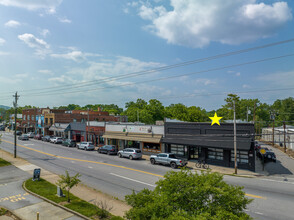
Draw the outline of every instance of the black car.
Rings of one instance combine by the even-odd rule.
[[[265,147],[266,148],[260,148],[257,153],[257,158],[258,156],[261,160],[262,158],[262,154],[260,152],[261,149],[264,149],[265,151],[264,158],[264,162],[268,162],[271,161],[276,162],[276,156],[274,152]]]
[[[96,151],[99,153],[105,153],[109,155],[111,154],[115,154],[115,155],[117,154],[117,150],[116,146],[112,145],[105,145],[101,147]]]
[[[16,135],[19,135],[17,136],[22,135],[22,132],[20,131],[16,131]]]
[[[42,141],[49,142],[52,137],[53,136],[49,136],[47,135],[43,137],[42,136]]]
[[[70,147],[76,147],[76,141],[74,140],[69,139],[65,139],[62,144],[63,146]]]

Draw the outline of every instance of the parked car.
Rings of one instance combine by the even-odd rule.
[[[29,139],[28,135],[24,134],[20,136],[19,135],[18,140],[29,140]]]
[[[34,137],[34,139],[38,140],[42,140],[43,135],[41,134],[36,134]]]
[[[270,162],[268,161],[276,162],[276,156],[274,152],[265,147],[266,148],[260,148],[257,153],[257,155],[261,160],[262,158],[262,154],[260,152],[261,149],[264,149],[266,153],[264,155],[264,162]]]
[[[74,140],[69,139],[65,139],[62,144],[63,146],[72,147],[76,147],[76,141]]]
[[[90,150],[94,150],[95,149],[94,145],[90,142],[82,142],[76,145],[78,149]]]
[[[22,135],[22,132],[20,131],[16,131],[16,135],[19,135],[17,136]]]
[[[105,153],[109,155],[111,154],[115,154],[115,155],[117,154],[117,150],[116,146],[112,145],[105,145],[101,147],[96,151],[99,153]]]
[[[26,135],[30,138],[34,138],[34,133],[32,132],[28,132]]]
[[[125,157],[126,157],[132,160],[133,159],[142,159],[142,153],[140,149],[132,148],[128,148],[118,151],[118,155],[120,158]]]
[[[156,163],[165,165],[169,165],[174,169],[180,166],[182,167],[187,165],[187,160],[182,158],[177,158],[175,154],[171,153],[161,153],[157,155],[151,155],[150,157],[150,161],[152,165],[156,164]]]
[[[59,137],[52,137],[51,139],[50,137],[50,142],[56,144],[61,144],[63,142],[63,138]]]
[[[3,125],[0,126],[0,131],[5,131],[5,126]]]
[[[47,136],[42,137],[42,141],[49,142],[50,140],[51,137],[52,139],[52,136],[45,135]]]

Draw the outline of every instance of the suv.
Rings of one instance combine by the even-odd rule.
[[[19,135],[18,140],[29,140],[29,139],[28,135],[24,134],[20,136]]]
[[[75,140],[67,139],[65,140],[64,140],[62,144],[63,146],[72,147],[76,147],[76,141]]]
[[[132,160],[133,159],[142,159],[142,155],[141,150],[133,148],[128,148],[118,151],[118,155],[120,158],[125,157],[126,157]]]
[[[34,139],[39,140],[43,139],[42,138],[42,134],[36,134],[34,137]]]
[[[16,135],[19,135],[17,136],[22,135],[22,132],[20,131],[16,131]]]
[[[28,132],[26,135],[30,138],[34,138],[34,133],[32,132]]]
[[[90,150],[94,150],[95,149],[94,145],[90,142],[81,142],[81,143],[76,145],[78,149]]]
[[[45,135],[47,136],[42,137],[42,141],[49,142],[50,140],[51,137],[52,139],[52,136]]]
[[[266,153],[264,155],[264,162],[266,162],[271,161],[276,162],[276,156],[274,152],[265,147],[264,148],[260,148],[258,152],[257,151],[257,155],[262,161],[262,154],[260,152],[261,149],[264,149]]]
[[[50,142],[56,144],[62,143],[63,141],[64,140],[60,137],[54,137],[50,139]]]
[[[105,145],[101,147],[96,151],[99,153],[105,153],[109,155],[112,154],[117,154],[117,151],[116,146],[112,145]]]

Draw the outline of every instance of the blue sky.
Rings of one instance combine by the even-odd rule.
[[[40,107],[66,105],[72,103],[81,105],[90,104],[108,104],[113,103],[123,107],[126,102],[141,98],[147,100],[154,98],[159,99],[165,106],[174,103],[182,103],[188,106],[195,105],[210,110],[220,108],[227,93],[234,92],[242,98],[257,98],[269,104],[276,100],[294,96],[294,55],[258,63],[232,67],[228,66],[292,54],[294,47],[294,41],[288,43],[240,54],[161,71],[141,72],[161,67],[246,49],[294,38],[293,12],[294,2],[289,0],[280,1],[272,0],[263,1],[253,0],[170,0],[129,1],[125,0],[90,1],[74,0],[0,0],[0,104],[12,106],[13,95],[17,90],[20,96],[19,105],[32,105]],[[143,74],[128,76],[124,75],[138,72]],[[258,90],[277,90],[275,91],[251,92]],[[193,72],[199,72],[196,74],[184,75]]]

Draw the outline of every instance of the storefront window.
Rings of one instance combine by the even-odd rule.
[[[24,122],[26,119],[26,115],[24,115],[23,118]]]
[[[30,120],[30,115],[27,115],[27,120]]]
[[[34,115],[32,115],[31,118],[34,122]]]
[[[140,142],[138,141],[126,141],[126,147],[129,148],[136,148],[140,149]]]
[[[150,152],[161,152],[161,147],[160,143],[148,143],[144,142],[143,145],[143,151]]]
[[[173,144],[169,145],[171,146],[170,150],[171,152],[169,153],[173,153],[177,155],[184,156],[185,154],[185,146],[181,145],[178,145]]]
[[[248,152],[246,151],[237,151],[237,162],[240,163],[248,163],[248,157],[249,159],[248,155]],[[231,154],[231,162],[234,162],[235,158],[234,156],[234,152],[232,149]]]
[[[223,160],[223,149],[209,148],[208,149],[208,159],[221,160]]]

